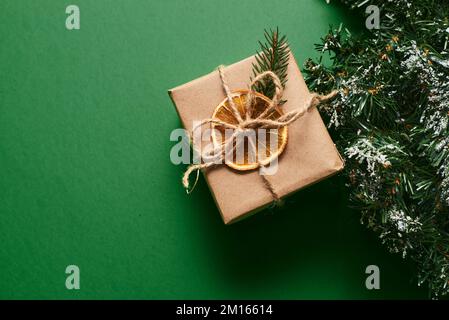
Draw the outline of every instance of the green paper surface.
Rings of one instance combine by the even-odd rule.
[[[327,5],[324,0],[268,1],[90,0],[63,1],[1,0],[0,8],[0,298],[43,299],[133,299],[279,299],[427,298],[426,289],[417,289],[412,265],[399,256],[387,253],[378,238],[359,224],[359,212],[349,209],[343,177],[336,176],[300,192],[288,199],[284,207],[274,212],[267,210],[232,226],[224,226],[203,177],[194,193],[187,197],[179,181],[185,166],[175,166],[170,161],[170,132],[181,125],[166,90],[208,73],[220,64],[230,64],[255,53],[264,28],[277,27],[288,36],[291,47],[299,63],[317,55],[313,46],[327,31],[330,24],[348,23],[355,29],[364,27],[364,20],[336,4]],[[67,30],[65,8],[70,4],[79,5],[81,15],[81,30]],[[65,286],[67,265],[78,265],[81,272],[80,290],[68,290]],[[372,263],[380,268],[380,290],[367,290],[365,268]]]

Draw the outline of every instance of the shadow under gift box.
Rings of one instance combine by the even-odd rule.
[[[288,126],[288,140],[286,148],[279,157],[277,174],[266,176],[279,196],[283,198],[301,189],[326,178],[342,170],[345,165],[331,138],[315,106],[297,120]],[[237,171],[223,164],[203,170],[204,175],[225,224],[230,224],[248,216],[273,203],[272,195],[263,182],[258,169],[250,171]],[[226,98],[218,71],[214,71],[204,76],[170,90],[169,94],[175,106],[184,128],[191,133],[194,121],[200,121],[211,117],[217,105]],[[294,110],[307,103],[310,98],[310,94],[294,57],[290,53],[288,69],[287,81],[282,99],[287,101],[281,108],[286,112]],[[252,73],[252,65],[255,61],[255,55],[224,68],[230,90],[244,89],[248,87]]]

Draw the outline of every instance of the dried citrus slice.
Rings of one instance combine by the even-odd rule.
[[[226,160],[226,164],[232,168],[241,171],[252,170],[258,168],[260,164],[264,165],[268,164],[282,153],[287,143],[288,128],[285,126],[279,129],[267,129],[263,131],[254,130],[255,135],[251,138],[243,137],[240,142],[244,144],[240,155],[236,152]],[[216,108],[211,118],[220,120],[233,125],[237,125],[238,121],[233,114],[228,98],[225,98]],[[253,92],[253,96],[251,110],[251,119],[255,119],[268,107],[271,102],[269,98],[257,92]],[[232,93],[232,98],[234,103],[242,118],[245,119],[248,94],[249,90],[237,90]],[[214,143],[223,145],[226,141],[226,134],[225,130],[233,130],[218,124],[213,124],[212,137]],[[264,118],[268,119],[275,120],[283,115],[282,110],[277,106],[271,113]],[[270,146],[270,142],[277,142],[277,145]],[[236,147],[237,143],[236,138],[232,145]],[[221,133],[219,135],[216,130]],[[259,148],[262,148],[259,153]]]

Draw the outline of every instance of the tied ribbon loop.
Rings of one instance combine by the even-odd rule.
[[[192,192],[198,182],[199,176],[199,170],[223,164],[225,163],[225,155],[229,152],[235,150],[234,140],[241,135],[248,129],[279,129],[292,123],[301,117],[311,108],[317,106],[323,102],[333,98],[339,93],[336,89],[327,95],[323,96],[313,93],[305,104],[297,109],[286,113],[275,120],[268,118],[280,103],[283,93],[283,87],[279,78],[274,72],[268,71],[258,74],[252,81],[249,87],[251,88],[257,83],[264,83],[267,77],[274,83],[275,91],[270,103],[256,118],[252,118],[252,113],[254,93],[250,88],[246,102],[246,111],[243,117],[237,108],[233,99],[224,70],[224,66],[219,66],[218,70],[222,84],[223,89],[229,102],[230,110],[237,121],[237,124],[233,124],[214,118],[204,119],[192,129],[193,136],[196,130],[207,124],[211,125],[213,124],[223,126],[224,128],[233,129],[233,134],[221,144],[217,143],[214,139],[212,149],[199,150],[192,139],[192,147],[195,153],[201,155],[202,163],[190,165],[185,172],[182,179],[182,183],[188,194]],[[273,199],[274,203],[280,203],[280,198],[273,186],[263,173],[261,175],[264,185],[270,193]],[[197,172],[195,182],[190,189],[189,177],[195,171]],[[270,162],[258,160],[259,167],[265,167],[274,159],[268,159]]]

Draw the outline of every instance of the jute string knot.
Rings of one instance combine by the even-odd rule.
[[[323,96],[313,93],[305,104],[294,110],[286,113],[274,120],[268,118],[271,114],[278,106],[282,98],[283,92],[283,87],[279,78],[274,72],[268,71],[258,74],[252,81],[249,87],[246,104],[246,111],[244,116],[241,115],[232,97],[232,93],[229,87],[224,70],[224,66],[219,66],[218,70],[222,84],[223,89],[230,107],[231,112],[237,121],[237,124],[231,124],[221,120],[213,118],[205,119],[193,128],[192,132],[193,136],[197,130],[206,124],[211,125],[218,125],[228,129],[233,129],[233,134],[222,143],[213,142],[213,147],[205,150],[199,150],[192,139],[192,147],[195,152],[200,155],[202,162],[198,164],[193,164],[188,167],[183,176],[182,181],[183,185],[188,193],[192,192],[198,181],[200,170],[215,166],[226,164],[226,159],[225,155],[230,151],[235,150],[234,140],[238,137],[246,133],[249,129],[279,129],[292,123],[304,115],[308,109],[317,106],[321,103],[334,97],[339,93],[336,89],[327,95]],[[264,83],[267,79],[272,81],[274,85],[274,94],[266,108],[255,118],[252,117],[252,112],[254,93],[251,89],[256,83]],[[279,204],[281,200],[279,196],[276,192],[272,184],[261,171],[260,174],[265,188],[270,192],[274,204]],[[193,186],[190,189],[189,176],[196,171],[196,178]],[[265,167],[270,164],[258,159],[259,167]],[[272,162],[277,156],[269,161]]]

